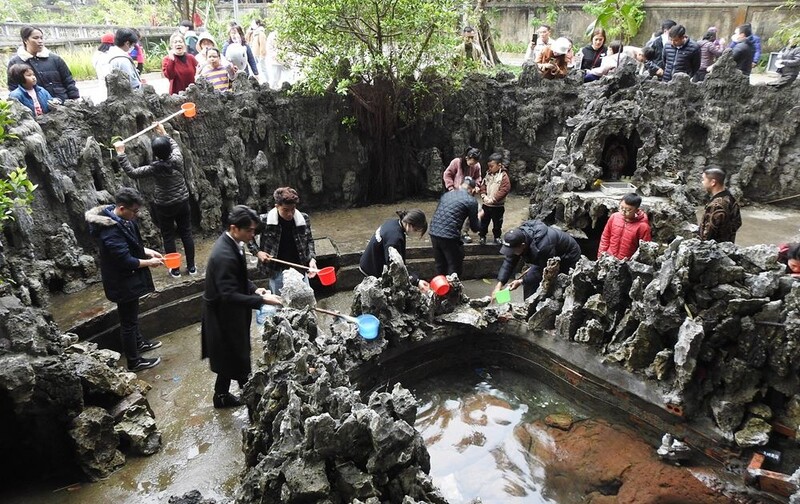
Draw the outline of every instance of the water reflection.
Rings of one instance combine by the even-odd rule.
[[[426,442],[431,458],[431,476],[446,498],[453,503],[463,502],[504,503],[510,502],[543,503],[557,502],[547,497],[544,487],[545,473],[542,463],[528,453],[531,443],[547,443],[549,440],[533,439],[525,429],[525,425],[555,413],[566,413],[576,417],[585,416],[579,408],[540,383],[518,373],[493,368],[489,369],[466,370],[440,375],[419,385],[414,391],[421,404],[416,425]]]

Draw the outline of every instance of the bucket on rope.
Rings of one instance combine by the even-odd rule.
[[[357,317],[358,323],[358,331],[361,337],[367,340],[373,340],[378,336],[380,325],[379,319],[373,315],[369,314],[362,314]]]
[[[176,269],[180,268],[181,262],[181,253],[168,253],[163,256],[163,262],[166,267],[170,269]]]
[[[450,289],[450,285],[445,275],[438,275],[431,280],[430,285],[435,294],[439,296],[443,296],[447,294]]]

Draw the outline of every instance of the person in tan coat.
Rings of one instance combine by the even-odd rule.
[[[503,243],[501,239],[503,219],[505,208],[504,204],[511,187],[510,180],[501,153],[494,153],[489,157],[487,173],[483,180],[480,191],[483,206],[480,216],[480,245],[486,244],[486,238],[488,231],[489,223],[493,222],[493,229],[494,243],[499,245]]]

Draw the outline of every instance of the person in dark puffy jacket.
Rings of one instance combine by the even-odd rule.
[[[117,304],[117,312],[120,324],[120,335],[129,370],[138,371],[154,367],[160,362],[160,358],[143,358],[140,354],[162,346],[160,341],[146,341],[138,330],[139,298],[155,290],[149,268],[159,266],[163,263],[161,254],[144,246],[136,219],[143,202],[138,192],[130,188],[123,187],[115,194],[115,204],[95,207],[86,212],[85,219],[88,225],[90,234],[97,242],[99,250],[101,275],[105,294],[108,300]]]
[[[753,66],[752,61],[756,50],[753,39],[751,30],[748,24],[737,27],[732,38],[736,43],[731,50],[731,54],[738,68],[745,76],[750,76]]]
[[[664,72],[662,77],[662,81],[667,82],[671,80],[676,73],[686,73],[692,78],[700,67],[700,60],[701,56],[700,47],[686,35],[685,27],[682,25],[676,25],[669,30],[670,43],[664,47]]]
[[[800,278],[800,243],[785,243],[779,245],[778,263],[779,262],[786,265],[786,273],[791,275],[796,278]]]
[[[581,250],[576,240],[563,231],[549,226],[538,220],[525,221],[520,226],[505,233],[500,251],[505,257],[497,276],[497,283],[492,292],[492,296],[507,284],[509,289],[513,290],[522,285],[525,299],[534,294],[541,282],[548,259],[555,257],[560,257],[560,271],[565,273],[572,269],[581,257]],[[526,270],[521,279],[509,281],[521,259],[531,266]]]
[[[15,64],[26,63],[32,67],[36,75],[38,84],[49,92],[51,96],[62,101],[79,98],[80,94],[69,68],[61,58],[44,47],[44,39],[42,30],[31,26],[26,26],[21,29],[22,46],[18,48],[17,54],[9,59],[8,68]],[[13,91],[19,86],[8,78],[8,90]]]
[[[183,244],[188,275],[196,275],[195,252],[191,223],[191,214],[188,187],[185,180],[183,158],[180,148],[174,140],[167,136],[163,126],[159,123],[155,130],[159,134],[150,142],[155,160],[151,164],[134,168],[125,153],[125,144],[119,141],[114,144],[118,157],[119,165],[128,176],[135,179],[150,177],[155,179],[154,199],[157,223],[160,229],[166,253],[173,253],[177,250],[175,240],[176,228]],[[170,269],[170,276],[177,278],[181,276],[180,268]]]
[[[474,197],[478,189],[475,180],[468,176],[463,178],[460,188],[443,194],[432,218],[429,232],[434,255],[436,275],[447,275],[455,273],[461,277],[463,271],[464,245],[459,232],[466,220],[471,231],[478,231],[479,227],[478,216],[478,204]]]
[[[406,253],[406,237],[408,233],[417,232],[422,236],[428,229],[427,219],[423,211],[419,209],[413,209],[408,211],[396,211],[397,218],[388,219],[376,230],[367,245],[360,259],[359,269],[364,275],[378,277],[382,275],[384,267],[389,264],[389,249],[394,248],[405,261]],[[422,291],[427,291],[430,287],[427,281],[419,279],[418,275],[410,273],[409,278],[410,282]]]
[[[630,193],[624,196],[620,202],[619,211],[611,215],[603,231],[598,251],[598,257],[605,252],[619,259],[628,259],[637,251],[640,241],[651,241],[651,232],[647,214],[639,209],[642,199],[638,194]]]

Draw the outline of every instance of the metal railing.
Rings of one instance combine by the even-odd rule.
[[[105,33],[114,32],[122,26],[116,25],[83,25],[61,24],[35,24],[36,27],[43,30],[45,42],[48,47],[53,47],[67,45],[99,42],[100,37]],[[18,47],[21,43],[20,31],[24,26],[28,26],[28,23],[5,22],[0,24],[0,48]],[[143,38],[154,37],[158,38],[168,36],[177,29],[172,26],[144,26],[135,27]]]

